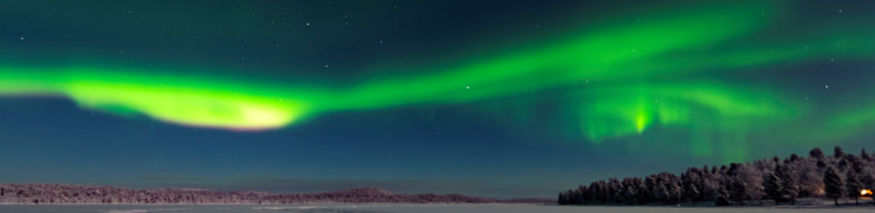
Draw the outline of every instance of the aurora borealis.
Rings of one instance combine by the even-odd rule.
[[[373,171],[396,171],[397,175],[361,174],[358,179],[424,179],[432,170],[456,165],[438,163],[452,157],[465,162],[486,162],[493,174],[471,173],[481,167],[451,169],[456,175],[476,180],[526,171],[608,171],[625,174],[645,173],[633,167],[621,171],[579,162],[636,161],[672,155],[667,164],[695,160],[695,164],[746,160],[823,145],[865,145],[875,118],[875,89],[871,86],[875,55],[875,16],[869,3],[812,1],[724,1],[655,3],[627,2],[478,3],[463,11],[464,2],[432,3],[285,3],[275,7],[263,2],[225,2],[188,11],[193,5],[156,6],[138,1],[99,6],[86,4],[45,9],[34,3],[16,2],[4,16],[26,17],[22,23],[5,22],[0,31],[7,37],[0,60],[0,95],[5,126],[41,127],[37,120],[62,119],[75,126],[89,126],[91,121],[65,117],[27,117],[47,113],[41,110],[99,114],[101,122],[121,122],[120,126],[78,130],[65,135],[100,135],[102,131],[139,132],[161,138],[168,147],[152,149],[152,161],[124,160],[148,167],[192,159],[157,150],[175,149],[170,144],[195,147],[218,146],[211,157],[195,158],[220,167],[204,169],[219,174],[254,164],[282,164],[259,169],[256,177],[321,178],[326,169],[337,178],[359,171],[332,160],[328,169],[307,164],[307,160],[280,156],[284,154],[254,150],[233,158],[248,163],[224,163],[223,157],[249,142],[303,155],[321,146],[374,146],[345,154],[342,159],[364,159],[358,168],[388,163],[392,169],[374,166]],[[23,140],[52,141],[56,138],[15,134],[0,138],[0,143],[13,148]],[[73,138],[88,147],[125,140],[126,136]],[[46,108],[24,107],[44,99],[72,101]],[[172,176],[200,176],[186,172],[192,168],[157,169]],[[440,8],[460,10],[457,18],[447,18]],[[407,153],[385,159],[369,152]],[[468,148],[482,154],[476,157],[458,152]],[[247,142],[202,143],[229,138]],[[530,160],[533,165],[554,164],[547,168],[526,168]],[[479,11],[492,6],[491,16],[482,16]],[[182,139],[197,137],[202,130],[210,133],[194,141]],[[309,170],[306,174],[268,171]],[[134,130],[160,124],[160,130]],[[100,160],[118,160],[104,152]],[[422,151],[418,145],[435,148],[434,152]],[[234,178],[252,178],[238,173]]]

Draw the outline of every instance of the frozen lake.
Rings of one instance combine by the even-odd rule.
[[[315,204],[311,205],[219,205],[186,206],[182,205],[152,206],[110,205],[44,205],[40,206],[24,205],[0,205],[0,212],[33,213],[137,213],[170,212],[217,213],[245,213],[260,212],[264,213],[277,212],[322,213],[406,213],[410,212],[425,213],[451,212],[456,213],[526,213],[532,212],[543,213],[616,212],[636,212],[659,213],[688,212],[722,213],[737,212],[784,212],[788,213],[795,212],[872,212],[873,207],[863,208],[795,208],[780,207],[776,208],[686,208],[664,207],[591,207],[553,206],[518,204],[429,204],[423,205],[401,204],[373,204],[359,205],[337,204]]]

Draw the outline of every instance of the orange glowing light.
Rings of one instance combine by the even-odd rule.
[[[860,195],[863,196],[872,196],[873,194],[873,192],[869,189],[863,189],[860,191]]]

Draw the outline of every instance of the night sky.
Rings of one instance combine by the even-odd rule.
[[[280,192],[326,191],[369,186],[400,192],[454,192],[497,197],[552,197],[560,191],[595,179],[618,176],[639,176],[661,171],[679,171],[685,167],[745,161],[840,145],[851,151],[873,146],[875,120],[875,3],[867,1],[462,1],[221,1],[71,1],[5,0],[0,7],[0,182],[33,183],[107,184],[130,187],[195,187],[225,190],[256,190]]]

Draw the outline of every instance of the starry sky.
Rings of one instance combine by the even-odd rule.
[[[311,192],[370,186],[401,192],[455,192],[494,197],[552,197],[558,191],[599,178],[642,175],[662,171],[679,171],[685,167],[744,161],[839,145],[852,150],[871,146],[875,124],[875,4],[867,2],[814,0],[798,1],[387,1],[101,1],[7,0],[0,9],[0,163],[0,182],[26,183],[108,184],[131,187],[194,187],[224,190],[257,190],[279,192]]]

